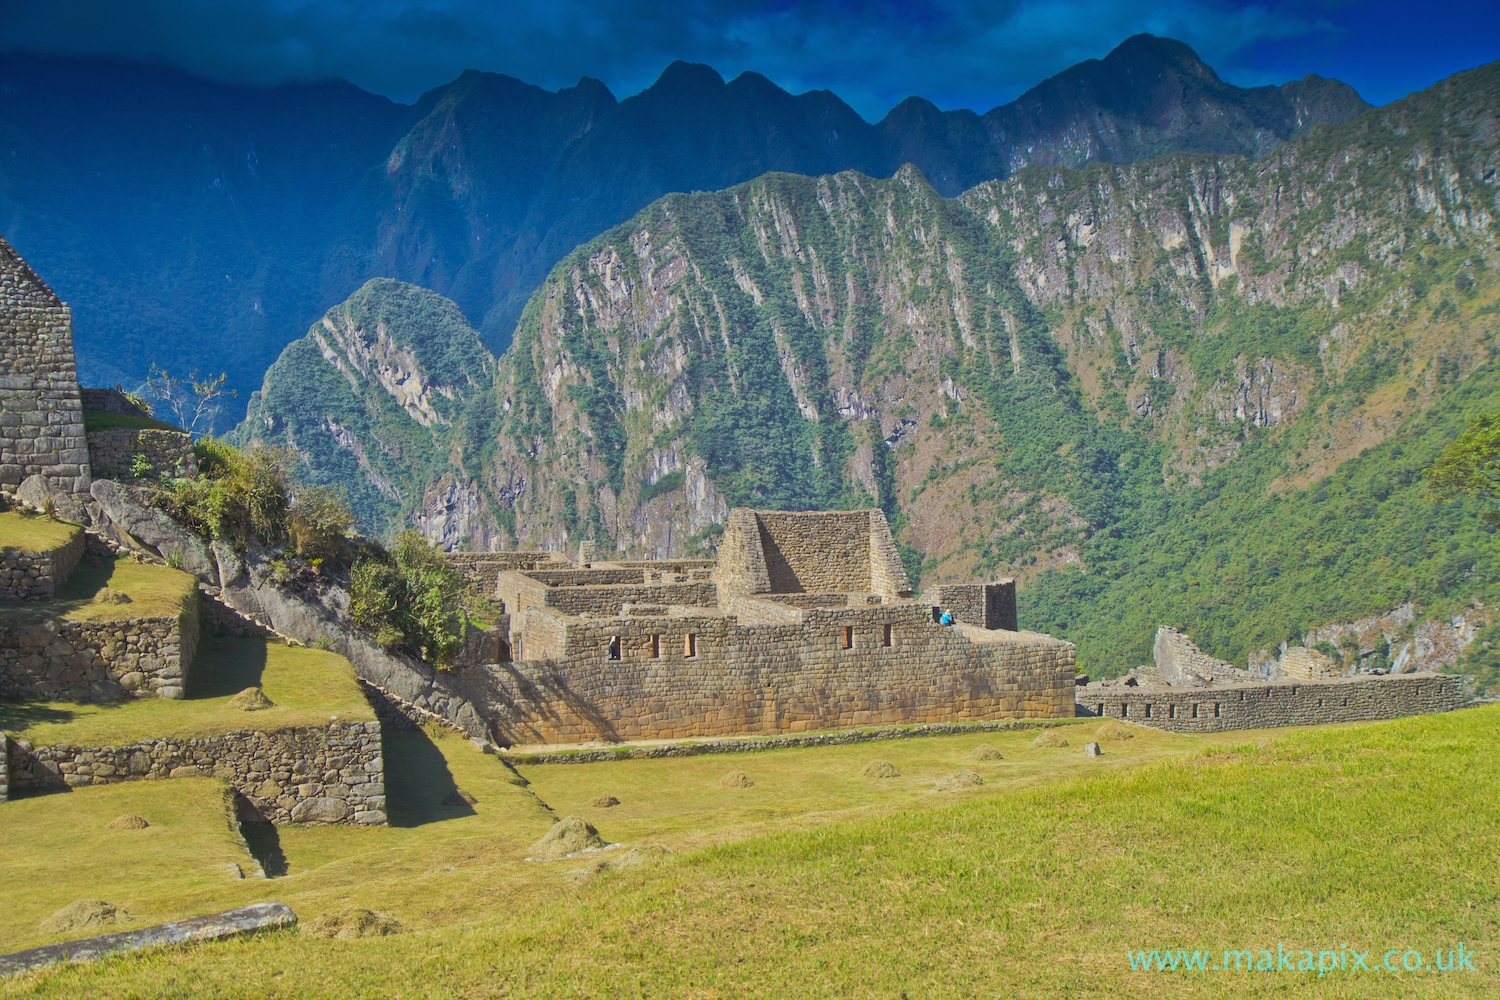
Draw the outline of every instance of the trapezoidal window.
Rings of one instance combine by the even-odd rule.
[[[692,633],[686,633],[684,639],[683,656],[690,658],[696,656],[696,635]]]
[[[658,634],[651,635],[650,650],[650,654],[651,658],[660,658],[661,654],[661,636]]]
[[[852,626],[844,626],[841,631],[841,648],[847,650],[852,649],[854,642],[854,630]]]
[[[608,660],[621,660],[621,637],[617,635],[610,637],[608,648]]]
[[[884,647],[890,647],[892,644],[892,625],[886,624],[882,626],[881,637],[881,645]]]

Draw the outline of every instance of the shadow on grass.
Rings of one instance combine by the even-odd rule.
[[[474,809],[460,797],[459,789],[441,751],[425,732],[418,730],[410,732],[388,732],[383,739],[384,772],[388,820],[391,826],[414,827],[441,821],[475,815]]]
[[[282,848],[278,832],[272,823],[240,822],[240,831],[250,853],[260,866],[267,878],[279,878],[289,873],[289,862]]]
[[[234,695],[247,688],[260,686],[267,659],[266,639],[255,637],[236,638],[230,637],[219,638],[203,636],[188,676],[185,694],[188,699],[202,699]]]
[[[23,731],[36,724],[53,723],[61,724],[71,722],[75,716],[75,712],[44,703],[0,702],[0,731],[15,732]]]

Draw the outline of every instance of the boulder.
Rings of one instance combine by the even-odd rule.
[[[57,490],[44,476],[38,474],[29,477],[21,483],[16,492],[18,498],[30,506],[38,510],[45,510],[50,505],[55,516],[61,520],[85,526],[89,524],[89,518],[83,507],[68,494]]]
[[[318,797],[301,801],[291,810],[291,818],[294,823],[319,824],[339,823],[348,818],[350,814],[350,807],[344,800],[330,797]]]
[[[1085,753],[1087,757],[1097,757],[1102,756],[1102,751],[1099,742],[1089,742],[1085,744]]]
[[[114,480],[93,480],[90,491],[108,522],[129,540],[169,561],[178,561],[181,568],[209,585],[218,585],[218,567],[203,540],[164,513],[149,504],[149,492],[144,488],[122,485]]]

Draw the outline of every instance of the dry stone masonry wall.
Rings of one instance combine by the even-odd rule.
[[[1074,647],[1069,643],[1030,633],[1012,633],[1013,641],[973,641],[966,633],[934,624],[926,605],[897,604],[797,611],[799,622],[746,626],[723,614],[569,620],[535,607],[527,612],[523,626],[526,661],[464,672],[469,695],[493,721],[497,738],[508,744],[590,740],[701,737],[757,733],[793,733],[852,726],[976,721],[982,719],[1071,717],[1074,705]]]
[[[1002,629],[1012,631],[1019,630],[1014,579],[1006,579],[989,584],[948,585],[936,589],[931,598],[936,606],[951,613],[956,620],[988,630]]]
[[[50,599],[68,578],[84,553],[86,542],[85,533],[80,529],[73,533],[68,542],[58,548],[37,552],[26,552],[9,547],[0,552],[0,600]]]
[[[0,488],[13,493],[28,476],[42,474],[56,490],[70,494],[88,493],[90,471],[73,346],[70,311],[4,239],[0,239]]]
[[[60,621],[0,629],[0,698],[78,701],[111,701],[131,696],[182,699],[186,680],[198,643],[199,626],[196,602],[176,618],[148,618],[119,621]]]
[[[1455,675],[1414,674],[1410,675],[1357,677],[1331,680],[1228,685],[1205,688],[1170,688],[1091,687],[1078,691],[1078,714],[1116,718],[1160,729],[1193,733],[1386,719],[1454,710],[1469,702],[1461,678]]]
[[[244,798],[253,815],[240,817],[280,823],[383,825],[387,821],[380,722],[332,722],[326,727],[240,732],[199,738],[144,740],[128,746],[85,748],[62,746],[35,746],[12,738],[7,755],[13,790],[46,790],[118,783],[133,780],[207,776],[228,780]]]
[[[185,432],[165,429],[116,428],[87,432],[87,446],[91,472],[94,477],[129,483],[137,481],[135,470],[135,456],[142,456],[151,469],[146,478],[168,475],[181,478],[196,476],[198,471],[191,436]]]

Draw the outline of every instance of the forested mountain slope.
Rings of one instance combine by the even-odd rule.
[[[500,74],[469,71],[405,107],[338,81],[263,89],[218,85],[169,70],[104,61],[6,55],[0,59],[0,230],[73,307],[84,381],[139,384],[152,364],[230,372],[231,384],[246,394],[286,343],[371,277],[396,277],[452,297],[496,351],[505,348],[524,303],[557,259],[671,191],[715,190],[776,170],[816,175],[850,169],[884,177],[912,161],[947,195],[1030,162],[1125,160],[1173,149],[1260,153],[1314,121],[1346,121],[1366,105],[1345,85],[1313,78],[1279,87],[1243,89],[1225,84],[1182,43],[1137,35],[1106,58],[1079,65],[984,117],[910,98],[878,124],[867,123],[831,92],[791,95],[755,73],[726,82],[709,67],[675,63],[648,90],[619,102],[595,79],[553,93]]]
[[[1492,533],[1458,506],[1427,503],[1417,474],[1473,412],[1500,407],[1490,359],[1496,348],[1496,170],[1500,165],[1500,67],[1491,65],[1338,127],[1317,128],[1258,160],[1178,154],[1132,165],[1029,169],[946,200],[913,169],[884,182],[852,173],[812,178],[775,174],[714,194],[672,195],[564,258],[530,301],[494,379],[496,422],[476,470],[451,463],[445,505],[462,500],[473,536],[556,546],[590,537],[621,552],[666,555],[710,548],[727,506],[813,507],[880,503],[923,583],[1019,572],[1024,623],[1075,639],[1092,668],[1117,671],[1149,658],[1150,633],[1162,622],[1186,626],[1210,651],[1234,659],[1333,619],[1388,609],[1409,597],[1432,609],[1487,599],[1497,551]]]

